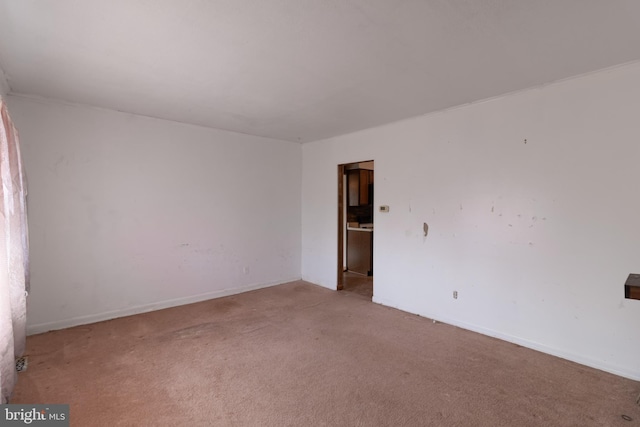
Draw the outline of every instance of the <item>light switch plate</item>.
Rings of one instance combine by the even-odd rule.
[[[380,206],[379,210],[381,211],[379,212],[389,212],[389,206],[387,205],[384,205]]]

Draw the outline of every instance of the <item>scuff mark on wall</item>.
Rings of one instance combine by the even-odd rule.
[[[61,154],[52,165],[50,169],[57,178],[60,167],[64,164],[64,165],[68,165],[68,161],[65,156]]]

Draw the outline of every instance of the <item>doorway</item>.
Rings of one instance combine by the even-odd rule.
[[[338,165],[338,272],[337,289],[371,299],[373,295],[373,250],[374,228],[374,160]]]

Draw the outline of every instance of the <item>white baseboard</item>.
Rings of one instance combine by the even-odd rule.
[[[142,305],[119,310],[108,311],[93,315],[80,316],[51,322],[36,324],[27,326],[27,335],[32,335],[59,329],[63,329],[75,326],[84,325],[112,319],[178,306],[232,295],[300,280],[299,277],[270,282],[255,284],[237,288],[218,290],[206,293],[189,296]]]
[[[512,335],[504,333],[480,326],[445,317],[432,317],[424,316],[420,313],[415,313],[396,306],[390,301],[378,298],[374,295],[372,301],[378,304],[421,316],[432,319],[438,322],[448,324],[485,335],[496,338],[567,360],[633,380],[640,381],[640,372],[634,371],[604,362],[586,357]]]

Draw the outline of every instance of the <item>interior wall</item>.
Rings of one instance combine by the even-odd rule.
[[[31,254],[31,290],[28,313],[29,332],[33,333],[236,293],[300,278],[301,200],[301,148],[299,144],[210,129],[111,111],[9,96],[10,111],[19,130],[29,186],[29,215]]]
[[[336,165],[371,158],[376,164],[376,202],[374,248],[374,301],[379,303],[497,337],[627,377],[640,380],[640,341],[636,340],[640,314],[640,301],[624,299],[624,283],[629,273],[640,273],[640,195],[638,188],[640,85],[640,63],[634,63],[503,97],[318,142],[303,145],[302,274],[303,279],[335,290],[337,253]],[[390,213],[379,213],[379,205],[390,205]],[[429,226],[428,237],[422,232],[425,221]]]

